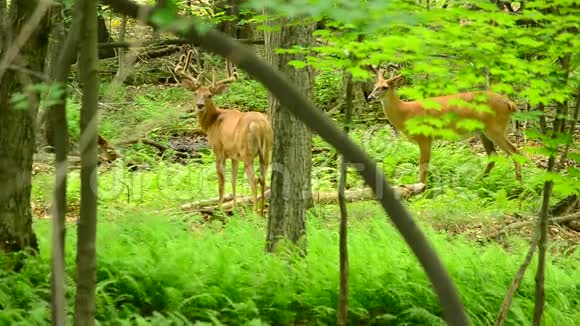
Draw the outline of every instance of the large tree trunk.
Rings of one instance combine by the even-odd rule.
[[[312,204],[311,187],[311,159],[312,137],[311,131],[298,119],[282,107],[276,98],[270,93],[269,104],[274,134],[274,140],[272,158],[271,197],[270,202],[267,241],[267,251],[272,252],[279,250],[279,240],[286,239],[295,244],[306,254],[306,209]],[[288,65],[289,60],[303,60],[305,55],[293,54],[275,54],[275,48],[289,48],[294,45],[310,46],[315,24],[296,25],[290,26],[286,18],[269,24],[281,24],[281,30],[265,33],[265,41],[266,55],[270,63],[288,77],[290,81],[300,89],[306,97],[312,98],[313,88],[313,72],[309,69],[296,69]]]
[[[59,54],[65,40],[64,15],[64,5],[56,2],[51,10],[50,32],[49,37],[48,52],[46,58],[46,71],[51,80],[55,79]],[[37,144],[38,150],[41,150],[47,147],[54,148],[53,135],[55,130],[54,125],[54,121],[50,117],[48,111],[40,112],[38,121]]]
[[[77,230],[77,295],[75,305],[74,325],[94,325],[95,315],[96,255],[97,186],[97,109],[99,86],[97,39],[97,4],[92,0],[78,0],[77,4],[82,4],[81,39],[79,61],[79,70],[83,93],[80,121],[81,133],[81,197],[80,218]]]
[[[217,25],[217,29],[234,38],[254,39],[254,24],[247,22],[241,26],[239,24],[240,20],[251,18],[251,15],[241,13],[241,8],[245,1],[246,0],[223,0],[214,2],[214,12],[224,12],[224,14],[230,18],[221,22]]]
[[[0,53],[2,52],[5,46],[5,38],[6,34],[5,23],[7,11],[7,4],[6,0],[0,0]]]
[[[32,161],[35,144],[35,123],[38,107],[38,94],[33,92],[25,92],[25,86],[38,82],[34,77],[24,72],[12,69],[4,70],[0,83],[0,250],[6,252],[13,252],[28,248],[38,250],[37,240],[32,228],[32,215],[30,202]],[[24,67],[34,71],[43,72],[48,40],[46,32],[49,21],[45,15],[40,21],[13,61],[14,65]],[[20,31],[23,25],[29,20],[39,1],[29,0],[11,1],[9,23],[13,31]],[[11,101],[11,97],[19,93],[27,96],[16,104]]]

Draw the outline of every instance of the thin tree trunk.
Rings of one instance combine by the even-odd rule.
[[[120,76],[124,76],[125,64],[125,52],[123,48],[118,48],[118,68],[117,75]],[[127,21],[127,16],[123,14],[121,21],[121,23],[119,29],[119,42],[124,42],[125,40]]]
[[[547,125],[546,116],[546,109],[544,104],[542,103],[541,102],[538,106],[538,110],[542,112],[542,115],[539,116],[539,127],[540,133],[545,134],[546,134],[548,129]]]
[[[548,234],[547,234],[549,214],[549,203],[553,187],[553,180],[545,181],[543,192],[543,201],[538,226],[539,230],[538,257],[538,266],[535,279],[536,283],[536,292],[534,312],[533,326],[541,326],[545,302],[545,264],[548,241]],[[553,129],[552,138],[556,138],[565,128],[565,117],[568,110],[567,100],[557,105],[557,110],[553,124]],[[570,60],[571,56],[569,54],[559,59],[564,72],[564,77],[563,84],[567,85],[570,71]],[[555,168],[557,148],[555,153],[551,154],[548,161],[547,173],[551,173]]]
[[[538,244],[538,232],[535,232],[532,239],[531,243],[525,258],[513,279],[510,285],[502,303],[500,310],[496,319],[495,326],[503,326],[507,317],[512,302],[524,276],[527,269],[532,260],[534,254],[537,248]]]
[[[99,83],[97,41],[97,5],[95,1],[89,0],[78,0],[82,5],[83,20],[81,26],[81,40],[79,62],[79,71],[83,92],[81,114],[80,118],[81,122],[81,196],[80,219],[78,224],[77,241],[77,293],[74,320],[75,325],[94,325],[95,309],[96,261],[96,229],[97,207],[97,110]]]
[[[272,156],[271,198],[270,202],[266,251],[271,252],[277,252],[280,240],[286,239],[296,245],[305,255],[307,246],[306,237],[306,209],[312,204],[311,187],[311,161],[312,135],[310,131],[299,119],[283,108],[277,98],[270,94],[269,103],[274,134],[274,140]],[[265,41],[268,60],[292,81],[306,97],[311,98],[313,86],[312,70],[308,69],[296,69],[287,65],[290,60],[303,60],[305,55],[295,54],[274,54],[276,48],[288,48],[293,45],[299,44],[307,47],[311,44],[314,24],[290,25],[288,19],[284,18],[276,22],[271,21],[270,25],[281,24],[281,30],[265,33]]]
[[[539,236],[538,249],[539,247],[538,263],[538,267],[535,279],[536,283],[536,292],[534,312],[533,325],[535,326],[539,326],[543,323],[541,322],[543,313],[545,298],[545,290],[544,286],[545,272],[545,260],[547,248],[547,231],[549,215],[548,213],[549,207],[549,203],[553,187],[553,181],[545,181],[543,192],[543,201],[538,226]],[[555,156],[551,155],[549,159],[547,171],[551,172],[553,169],[555,161]]]
[[[578,117],[580,109],[580,88],[578,88],[576,92],[575,103],[574,111],[573,111],[568,132],[567,132],[570,138],[566,145],[563,153],[560,160],[559,164],[559,168],[563,167],[565,163],[571,146],[574,141],[574,137],[577,121],[578,123]],[[563,127],[565,130],[565,123]]]
[[[30,201],[32,174],[32,162],[35,145],[35,122],[39,100],[37,92],[25,92],[25,86],[39,82],[34,77],[25,72],[9,69],[3,72],[3,76],[0,82],[0,251],[7,252],[17,252],[28,248],[36,252],[38,248],[37,239],[32,229],[32,213]],[[14,58],[14,63],[19,66],[25,66],[29,69],[41,73],[44,69],[48,40],[46,33],[49,21],[45,14],[32,30],[30,35],[23,44],[18,56]],[[21,29],[29,20],[40,1],[12,1],[9,20],[10,29],[19,33]],[[27,95],[25,99],[15,106],[11,100],[12,96],[18,93]]]
[[[52,135],[52,142],[55,148],[56,176],[53,203],[52,262],[51,284],[52,320],[52,325],[65,325],[67,317],[66,285],[65,280],[65,242],[66,232],[65,223],[67,180],[67,159],[69,136],[66,115],[67,79],[70,69],[77,56],[77,44],[79,37],[80,22],[79,5],[75,3],[73,22],[59,56],[53,82],[63,88],[60,101],[48,109],[48,118],[55,131]]]
[[[347,325],[348,315],[348,280],[349,270],[348,247],[348,238],[347,234],[348,230],[348,215],[346,203],[345,194],[347,171],[347,163],[342,155],[341,157],[340,175],[338,191],[338,196],[340,211],[339,246],[340,286],[339,302],[337,320],[337,325]],[[350,124],[352,120],[353,106],[353,84],[352,75],[345,70],[345,74],[347,79],[346,84],[345,114],[344,119],[344,131],[348,134],[350,128]]]
[[[6,0],[0,0],[0,54],[2,54],[5,47],[6,29],[5,29],[7,17],[7,5]]]

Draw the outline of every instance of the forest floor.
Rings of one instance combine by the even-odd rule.
[[[99,168],[99,209],[97,318],[101,321],[116,324],[143,322],[154,324],[187,324],[194,320],[217,324],[257,325],[334,323],[338,284],[338,205],[316,205],[308,211],[308,258],[289,268],[282,261],[263,254],[266,220],[256,216],[247,205],[228,215],[217,213],[212,218],[181,209],[182,204],[217,197],[217,181],[212,155],[189,109],[191,94],[175,85],[121,87],[101,103],[99,132],[121,157],[113,162],[102,162]],[[500,152],[495,168],[487,178],[478,178],[486,163],[485,153],[479,142],[473,139],[452,143],[440,141],[434,146],[430,170],[430,184],[427,191],[407,199],[404,203],[435,246],[458,286],[471,319],[478,325],[491,325],[508,285],[526,251],[541,203],[545,164],[538,154],[536,141],[510,135],[523,153],[523,186],[514,180],[513,163]],[[369,200],[349,203],[351,266],[351,322],[368,324],[442,324],[440,309],[429,284],[417,262],[378,204]],[[0,320],[31,320],[21,312],[37,309],[39,321],[47,319],[48,279],[40,276],[50,265],[49,208],[54,177],[51,155],[38,154],[34,163],[33,196],[35,227],[41,244],[41,259],[22,276],[4,277],[0,283],[0,294],[19,295],[24,298],[3,304],[8,308]],[[548,297],[546,324],[575,325],[580,324],[580,250],[580,233],[563,225],[551,225],[550,230],[550,258],[547,281]],[[377,119],[382,113],[357,112],[366,121],[352,128],[351,137],[375,159],[392,185],[415,183],[418,175],[418,147]],[[313,191],[335,192],[338,175],[336,152],[316,135],[314,141],[312,181]],[[256,82],[243,78],[216,101],[221,105],[267,111],[267,92]],[[79,214],[80,179],[78,167],[72,160],[69,178],[68,199],[67,265],[74,266],[74,226]],[[532,263],[508,319],[508,325],[531,324],[535,267]],[[556,181],[552,205],[565,198],[577,187],[564,166]],[[69,121],[74,157],[79,134],[79,99],[75,96],[68,103]],[[357,172],[350,170],[347,177],[347,189],[359,189],[365,186]],[[245,195],[251,193],[242,172],[238,174],[238,194]],[[135,139],[147,139],[163,147],[130,142]],[[320,104],[326,100],[326,90],[321,89],[315,100]],[[23,282],[19,294],[10,287],[15,282]],[[506,226],[526,221],[531,223],[512,229]],[[70,279],[74,278],[74,268],[67,267]],[[337,80],[338,76],[330,75],[323,78]],[[230,167],[225,170],[229,180]]]

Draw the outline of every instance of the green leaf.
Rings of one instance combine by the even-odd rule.
[[[287,63],[297,69],[301,69],[307,66],[306,62],[298,60],[292,60]]]

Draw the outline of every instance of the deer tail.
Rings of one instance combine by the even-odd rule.
[[[508,100],[507,103],[508,107],[511,112],[518,112],[519,110],[514,102],[510,100]]]

